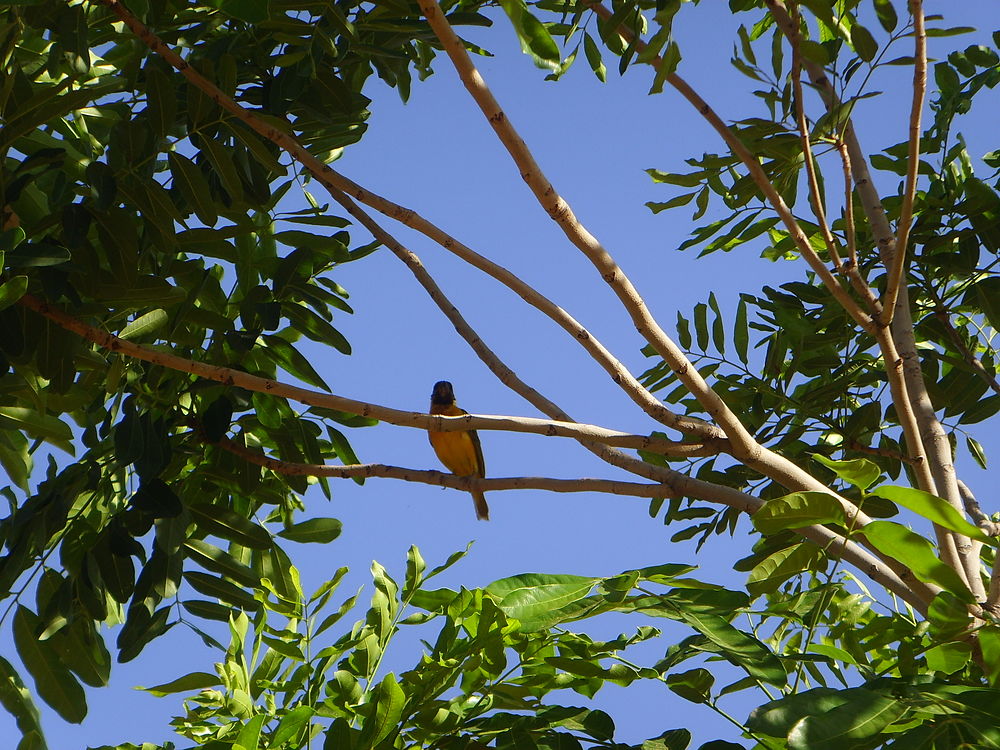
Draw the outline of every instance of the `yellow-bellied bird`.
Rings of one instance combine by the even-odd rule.
[[[441,462],[455,475],[462,476],[485,477],[485,465],[480,440],[476,430],[443,432],[429,431],[430,443]],[[434,415],[458,416],[468,414],[456,405],[453,387],[449,381],[439,381],[434,386],[431,399],[430,413]],[[472,491],[477,519],[489,521],[489,510],[484,493]]]

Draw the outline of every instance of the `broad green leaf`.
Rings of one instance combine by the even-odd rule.
[[[820,454],[813,454],[811,458],[830,469],[839,477],[850,484],[863,490],[868,488],[881,477],[881,469],[873,462],[863,458],[846,460],[834,460]]]
[[[951,674],[965,667],[972,655],[972,648],[969,642],[956,642],[940,644],[929,649],[924,653],[929,668],[946,674]]]
[[[396,730],[406,702],[406,696],[392,672],[388,673],[374,690],[373,698],[374,708],[371,714],[367,716],[364,722],[361,744],[362,747],[375,747],[383,740],[387,738]]]
[[[169,319],[168,315],[163,309],[157,308],[133,320],[118,333],[119,338],[125,339],[136,338],[140,338],[145,335],[153,333],[167,323]]]
[[[748,591],[755,596],[773,593],[784,582],[804,571],[811,570],[817,561],[824,557],[823,550],[813,544],[803,543],[786,548],[772,554],[756,565],[750,573],[747,582]]]
[[[774,737],[785,737],[798,722],[805,717],[822,715],[848,702],[849,698],[843,691],[822,687],[804,692],[790,695],[763,704],[752,711],[746,723],[751,731]]]
[[[796,529],[812,525],[833,523],[843,526],[846,522],[844,510],[840,502],[831,495],[823,492],[806,491],[793,493],[769,500],[750,517],[754,525],[762,534],[774,534],[786,529]]]
[[[261,338],[279,366],[290,374],[306,383],[323,389],[329,392],[330,388],[305,356],[298,351],[289,341],[281,336],[264,334]]]
[[[970,436],[966,435],[966,444],[967,448],[974,459],[981,468],[985,470],[987,469],[987,458],[982,445],[976,440]]]
[[[583,45],[586,58],[591,68],[595,75],[602,83],[606,82],[606,69],[599,49],[589,33],[584,32],[584,36]]]
[[[869,62],[874,59],[878,52],[878,45],[871,33],[864,27],[856,23],[851,26],[850,34],[852,46],[862,60]]]
[[[640,746],[641,750],[686,750],[691,742],[691,734],[689,730],[685,729],[675,729],[667,731],[656,737],[643,741]]]
[[[702,668],[698,668],[685,672],[668,674],[665,679],[666,685],[670,690],[686,700],[696,703],[705,704],[711,699],[711,690],[714,684],[714,678],[708,670]]]
[[[331,518],[313,518],[295,524],[290,527],[279,532],[278,536],[298,543],[328,543],[340,536],[342,529],[342,524],[339,520]]]
[[[403,599],[407,601],[423,582],[423,575],[426,569],[426,564],[416,545],[411,545],[407,554],[407,562],[403,590]]]
[[[497,599],[500,609],[509,617],[516,618],[521,622],[523,630],[528,631],[542,628],[552,612],[584,598],[599,581],[599,579],[570,575],[552,575],[528,573],[495,581],[486,587],[485,591]]]
[[[898,16],[892,4],[891,0],[873,0],[876,14],[881,25],[886,32],[891,32],[895,29],[898,22]]]
[[[260,577],[249,567],[238,561],[234,557],[215,546],[201,540],[191,539],[183,543],[187,550],[188,557],[207,569],[232,579],[240,585],[255,589],[261,586]]]
[[[202,672],[192,672],[169,682],[150,687],[137,687],[136,689],[161,697],[171,694],[196,691],[206,688],[217,686],[222,682],[218,675]]]
[[[806,717],[799,721],[788,734],[788,750],[839,750],[852,746],[852,741],[873,737],[901,716],[907,708],[906,701],[861,688],[843,691],[846,702],[825,713]]]
[[[545,68],[554,71],[558,70],[560,61],[560,55],[558,46],[547,29],[530,11],[524,0],[500,0],[501,6],[510,19],[520,42],[522,51],[530,56],[538,67]]]
[[[978,634],[979,642],[982,652],[983,664],[991,687],[1000,687],[1000,627],[993,625],[979,629]]]
[[[303,705],[295,708],[282,717],[269,743],[274,747],[279,747],[286,743],[303,736],[304,731],[316,710],[310,706]]]
[[[250,594],[231,582],[221,577],[214,576],[196,571],[184,571],[184,578],[195,590],[204,595],[216,598],[228,605],[250,611],[255,611],[260,608],[260,603]]]
[[[881,552],[893,558],[912,571],[915,576],[922,581],[937,584],[963,601],[971,603],[973,599],[971,592],[955,571],[936,556],[931,544],[927,539],[899,524],[888,521],[872,521],[857,532],[863,534]]]
[[[202,172],[191,160],[184,156],[172,151],[168,156],[169,165],[173,176],[174,184],[202,223],[209,227],[213,227],[218,219],[218,215],[209,184]]]
[[[27,276],[20,275],[12,277],[0,286],[0,311],[17,302],[26,292],[28,284],[28,280]]]
[[[271,536],[266,529],[254,523],[238,513],[221,506],[208,503],[196,503],[188,506],[188,510],[200,528],[209,533],[252,549],[269,549],[272,543]]]
[[[752,636],[737,629],[722,617],[681,609],[679,618],[693,627],[710,641],[720,648],[719,654],[732,663],[744,669],[752,676],[767,683],[780,686],[786,683],[786,672],[777,656],[760,641]]]
[[[60,661],[55,650],[50,643],[38,640],[39,619],[34,613],[19,604],[14,618],[13,627],[14,640],[18,654],[34,681],[38,695],[66,721],[79,724],[87,716],[87,705],[84,691],[77,679]]]
[[[18,730],[25,736],[33,732],[42,735],[40,715],[29,691],[12,665],[0,655],[0,703],[15,720]]]
[[[872,494],[885,498],[926,518],[938,525],[990,545],[997,546],[997,541],[969,522],[953,507],[944,499],[918,489],[892,485],[877,487]]]
[[[29,408],[16,406],[1,406],[0,411],[0,426],[12,427],[23,430],[33,437],[40,438],[45,440],[73,455],[75,454],[72,431],[69,426],[56,417],[48,414],[43,414]]]
[[[232,747],[235,750],[257,750],[260,746],[260,734],[264,723],[269,719],[269,715],[265,713],[259,713],[247,721],[240,730]]]

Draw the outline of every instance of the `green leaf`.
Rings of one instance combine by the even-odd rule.
[[[674,41],[670,41],[657,67],[653,82],[650,89],[649,94],[657,94],[662,92],[664,83],[668,77],[676,71],[678,65],[682,58],[678,44]]]
[[[360,747],[374,747],[392,734],[396,730],[406,702],[405,694],[392,673],[388,673],[375,689],[373,697],[374,711],[365,719],[362,736],[359,740]]]
[[[330,388],[314,368],[308,359],[302,354],[287,340],[281,336],[264,334],[260,337],[264,342],[268,351],[274,358],[277,364],[288,373],[306,383],[330,392]]]
[[[979,644],[982,650],[983,662],[987,677],[991,686],[996,687],[1000,686],[1000,629],[995,625],[991,625],[978,630]]]
[[[200,221],[208,227],[212,227],[216,224],[218,216],[209,184],[202,172],[189,158],[172,151],[168,156],[168,160],[175,185],[183,196]]]
[[[297,738],[303,737],[310,720],[316,712],[313,707],[301,705],[293,709],[283,716],[270,741],[271,747],[279,747],[285,743]]]
[[[269,549],[272,542],[271,537],[267,530],[228,508],[208,503],[199,503],[188,506],[189,511],[200,528],[207,532],[252,549]]]
[[[960,512],[943,499],[918,489],[899,486],[881,486],[872,491],[872,494],[885,498],[914,512],[930,520],[937,525],[964,535],[986,544],[997,546],[997,540],[989,536],[965,519]]]
[[[11,278],[0,286],[0,311],[15,303],[27,292],[28,280],[27,276],[19,275]]]
[[[820,454],[813,454],[812,459],[832,470],[839,477],[850,484],[863,490],[868,488],[881,477],[881,469],[874,463],[866,459],[834,460]]]
[[[709,336],[707,318],[707,305],[704,303],[696,303],[694,310],[694,321],[697,344],[699,349],[703,352],[708,351],[709,341]]]
[[[862,60],[869,62],[874,59],[878,52],[878,45],[871,33],[864,27],[856,23],[851,26],[850,34],[852,46]]]
[[[929,669],[947,674],[952,674],[968,664],[972,655],[972,645],[967,642],[954,642],[936,645],[924,653]]]
[[[972,594],[958,575],[952,568],[938,559],[929,541],[923,537],[899,524],[888,521],[872,521],[856,533],[862,533],[881,552],[895,559],[911,570],[916,577],[922,581],[936,584],[966,602],[973,602]]]
[[[137,687],[136,689],[161,697],[176,693],[196,691],[223,684],[218,675],[202,672],[192,672],[169,682],[150,687]]]
[[[168,315],[163,309],[157,308],[133,320],[118,333],[119,338],[125,339],[136,338],[140,338],[157,330],[167,323],[169,319]]]
[[[703,704],[707,703],[711,697],[711,689],[714,684],[714,678],[708,670],[702,668],[698,668],[686,672],[669,674],[665,680],[667,686],[670,690],[686,700],[696,703]]]
[[[584,32],[584,38],[583,45],[586,58],[591,68],[595,75],[602,83],[606,82],[606,68],[603,62],[600,51],[593,39],[588,33]]]
[[[277,534],[281,537],[299,543],[328,543],[340,536],[342,529],[342,524],[339,520],[331,518],[314,518],[297,523]]]
[[[232,750],[257,750],[260,746],[260,734],[264,723],[270,718],[268,713],[259,713],[248,720],[240,730],[232,747]]]
[[[14,640],[19,656],[35,682],[36,689],[41,698],[59,714],[65,721],[80,724],[86,716],[87,708],[85,693],[77,679],[59,659],[54,648],[47,641],[38,641],[40,619],[32,612],[19,604],[14,619],[13,626]]]
[[[812,525],[832,523],[842,525],[846,523],[844,510],[840,502],[830,494],[816,491],[807,491],[794,493],[769,500],[750,517],[754,525],[762,534],[773,534],[786,529],[795,529]]]
[[[784,582],[804,571],[813,569],[815,563],[824,557],[823,550],[813,544],[797,544],[771,554],[752,569],[748,577],[747,588],[750,593],[755,596],[772,593]]]
[[[985,470],[987,469],[987,458],[984,450],[981,444],[976,440],[970,436],[966,435],[966,446],[972,456],[979,466]]]
[[[873,737],[901,716],[908,706],[905,701],[861,688],[842,691],[848,701],[825,713],[806,717],[799,721],[788,734],[788,750],[841,750],[846,747],[856,746],[852,741]]]
[[[0,410],[0,426],[4,425],[18,429],[23,430],[33,437],[43,439],[73,455],[74,447],[72,443],[73,436],[70,427],[56,417],[46,414],[42,414],[30,408],[13,406],[2,406]]]
[[[560,68],[560,55],[558,46],[545,26],[531,14],[524,0],[500,0],[501,6],[510,19],[520,42],[522,51],[530,56],[538,67],[549,69],[554,72]]]
[[[691,742],[691,734],[689,730],[685,729],[675,729],[667,731],[656,737],[643,741],[640,747],[643,750],[686,750]]]
[[[747,306],[745,298],[741,297],[737,307],[736,319],[733,333],[734,343],[738,357],[742,363],[748,364],[749,330],[747,312]]]
[[[0,703],[15,720],[18,729],[24,737],[35,732],[40,738],[43,734],[41,724],[40,715],[29,691],[18,674],[10,663],[4,658],[0,656]]]
[[[587,596],[600,579],[569,575],[552,575],[528,573],[494,581],[484,590],[495,597],[501,610],[509,617],[519,620],[524,631],[538,630],[546,627],[558,610]]]
[[[898,21],[898,16],[892,4],[891,0],[873,0],[875,9],[879,22],[884,30],[891,33],[896,28]]]
[[[261,587],[260,577],[249,567],[238,561],[232,556],[215,546],[201,540],[189,539],[183,544],[187,549],[188,557],[207,569],[233,579],[236,583],[256,590]]]

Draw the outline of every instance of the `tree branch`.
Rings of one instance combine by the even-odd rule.
[[[462,42],[453,30],[435,0],[418,0],[423,13],[453,64],[460,78],[516,164],[523,179],[541,205],[569,239],[594,265],[622,303],[640,334],[649,342],[721,428],[732,443],[736,453],[742,455],[754,453],[758,446],[739,420],[711,388],[651,315],[643,299],[628,277],[602,245],[578,220],[570,207],[547,178],[518,134],[469,57]]]
[[[908,236],[912,220],[920,158],[921,118],[926,89],[927,67],[927,49],[922,0],[909,0],[914,29],[914,60],[913,89],[909,127],[908,164],[905,189],[898,222],[894,253],[889,269],[887,286],[884,296],[883,307],[889,317],[884,323],[891,322],[896,300],[905,271]]]
[[[721,429],[699,419],[674,413],[646,389],[610,351],[572,316],[509,270],[476,252],[410,208],[406,208],[370,191],[331,169],[338,187],[361,202],[421,233],[458,257],[487,274],[513,291],[526,302],[546,315],[575,339],[643,411],[659,422],[677,430],[709,440],[722,440],[726,437]]]
[[[793,463],[760,446],[652,318],[635,288],[599,243],[576,220],[567,204],[554,191],[512,128],[500,127],[497,132],[512,136],[514,152],[526,157],[533,170],[521,171],[538,198],[572,241],[589,257],[621,299],[640,332],[650,341],[694,394],[720,423],[728,437],[738,436],[732,454],[753,468],[766,467],[768,475],[790,488],[823,490],[847,504],[855,527],[869,521],[863,513]],[[557,406],[523,383],[485,346],[437,287],[416,256],[401,245],[359,208],[335,182],[332,170],[309,154],[294,137],[268,124],[235,103],[197,73],[116,0],[98,0],[109,7],[154,53],[159,54],[221,107],[235,115],[260,134],[281,147],[312,173],[338,203],[402,259],[477,353],[505,383],[543,411],[572,427],[576,424]],[[401,424],[385,417],[395,412],[410,426],[437,429],[468,429],[473,420],[453,428],[445,426],[446,418],[389,409],[317,393],[216,366],[210,366],[138,347],[145,356],[130,355],[170,367],[222,382],[287,397],[307,404],[329,407]],[[676,493],[752,512],[764,502],[731,488],[702,481],[672,470],[648,464],[583,436],[575,439],[604,460],[633,473],[674,488]],[[932,588],[918,581],[905,582],[893,569],[892,561],[881,562],[855,544],[824,527],[808,527],[797,532],[826,548],[842,543],[843,557],[923,613],[934,594]],[[82,335],[109,350],[124,353],[136,345],[82,324],[99,338]],[[451,35],[458,50],[491,101],[495,103],[436,4],[420,0]],[[66,315],[31,297],[21,303],[55,320]],[[496,106],[494,127],[506,118]]]
[[[612,446],[685,457],[713,455],[714,451],[702,444],[676,442],[650,436],[632,435],[592,425],[573,422],[522,417],[483,415],[469,415],[450,417],[401,410],[290,385],[227,367],[206,364],[138,344],[92,326],[27,293],[18,301],[21,305],[38,313],[62,327],[110,352],[251,391],[287,398],[306,405],[342,411],[400,426],[433,431],[497,430],[585,440]]]
[[[934,491],[961,513],[963,508],[957,484],[948,436],[936,415],[924,382],[915,340],[908,287],[901,283],[892,312],[883,312],[891,321],[891,334],[901,361],[907,396],[920,428],[920,441],[926,451],[936,487]],[[885,267],[890,268],[894,259],[896,242],[852,122],[848,120],[843,131],[858,194]],[[805,58],[803,63],[813,85],[820,95],[828,111],[836,109],[841,103],[837,94],[823,67]],[[970,544],[950,533],[962,562],[961,573],[969,580],[974,594],[979,596],[978,561],[972,558]],[[799,32],[782,0],[764,0],[778,26],[789,39]]]
[[[699,488],[708,484],[694,479],[684,488],[665,483],[645,484],[599,479],[560,479],[536,477],[485,478],[461,477],[436,471],[427,471],[377,464],[364,464],[344,466],[329,466],[287,462],[271,458],[230,440],[222,440],[218,445],[250,462],[281,474],[335,477],[384,477],[448,487],[465,491],[493,491],[513,489],[538,489],[556,492],[575,492],[592,491],[640,497],[672,497],[685,493],[697,497]],[[816,544],[833,556],[845,560],[925,615],[927,606],[939,589],[913,579],[909,586],[881,561],[853,542],[826,527],[812,526],[794,530],[800,535]],[[714,501],[751,514],[764,505],[759,499],[731,490],[729,496]]]

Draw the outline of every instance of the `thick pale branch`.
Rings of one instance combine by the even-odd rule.
[[[368,190],[331,170],[339,187],[359,201],[425,235],[453,254],[497,280],[519,295],[522,299],[546,315],[571,335],[612,378],[649,416],[674,429],[710,440],[721,440],[726,436],[719,428],[698,419],[676,414],[650,393],[605,346],[567,312],[507,269],[476,252],[413,210],[399,205]]]
[[[650,313],[643,299],[628,277],[602,245],[577,219],[570,207],[547,178],[516,131],[469,57],[462,42],[454,32],[435,0],[419,0],[420,7],[464,84],[516,164],[522,177],[541,205],[562,230],[567,237],[594,265],[622,303],[640,334],[648,341],[721,428],[732,443],[736,454],[743,455],[754,453],[758,446],[737,417],[708,385],[679,348],[662,329]]]
[[[897,409],[912,408],[920,427],[919,438],[925,450],[936,485],[937,494],[959,511],[963,510],[955,473],[948,436],[936,415],[924,382],[914,332],[907,284],[901,284],[892,311],[883,311],[891,320],[891,334],[900,359],[909,403],[895,403]],[[857,191],[884,265],[888,270],[896,256],[895,249],[896,241],[869,169],[868,163],[852,123],[848,121],[843,130],[843,140],[846,145]],[[806,59],[802,61],[813,85],[829,110],[835,110],[841,103],[836,91],[821,65]],[[973,594],[979,595],[978,560],[973,559],[967,540],[955,539],[964,575],[971,582]],[[782,0],[764,0],[779,27],[789,40],[799,32]]]
[[[927,78],[927,49],[922,0],[910,0],[909,4],[913,21],[913,29],[915,44],[912,100],[909,125],[908,161],[905,190],[901,206],[893,258],[889,268],[887,286],[884,296],[883,307],[890,319],[893,314],[895,303],[905,273],[908,236],[912,220],[920,158],[921,122]]]
[[[681,381],[722,428],[732,444],[731,454],[737,459],[788,488],[822,491],[837,496],[856,523],[862,524],[870,520],[855,506],[832,492],[829,488],[788,460],[768,450],[755,441],[737,417],[707,383],[650,314],[637,290],[610,255],[576,218],[569,206],[546,177],[494,97],[469,57],[461,41],[451,28],[435,0],[419,0],[422,11],[441,42],[460,78],[519,168],[521,175],[540,203],[563,230],[567,237],[600,271],[632,318],[637,328],[664,359]],[[833,283],[849,304],[853,304],[863,317],[867,317],[834,279]],[[799,229],[808,252],[815,254]],[[819,262],[821,269],[829,276],[829,271]],[[712,111],[702,102],[705,110]]]

